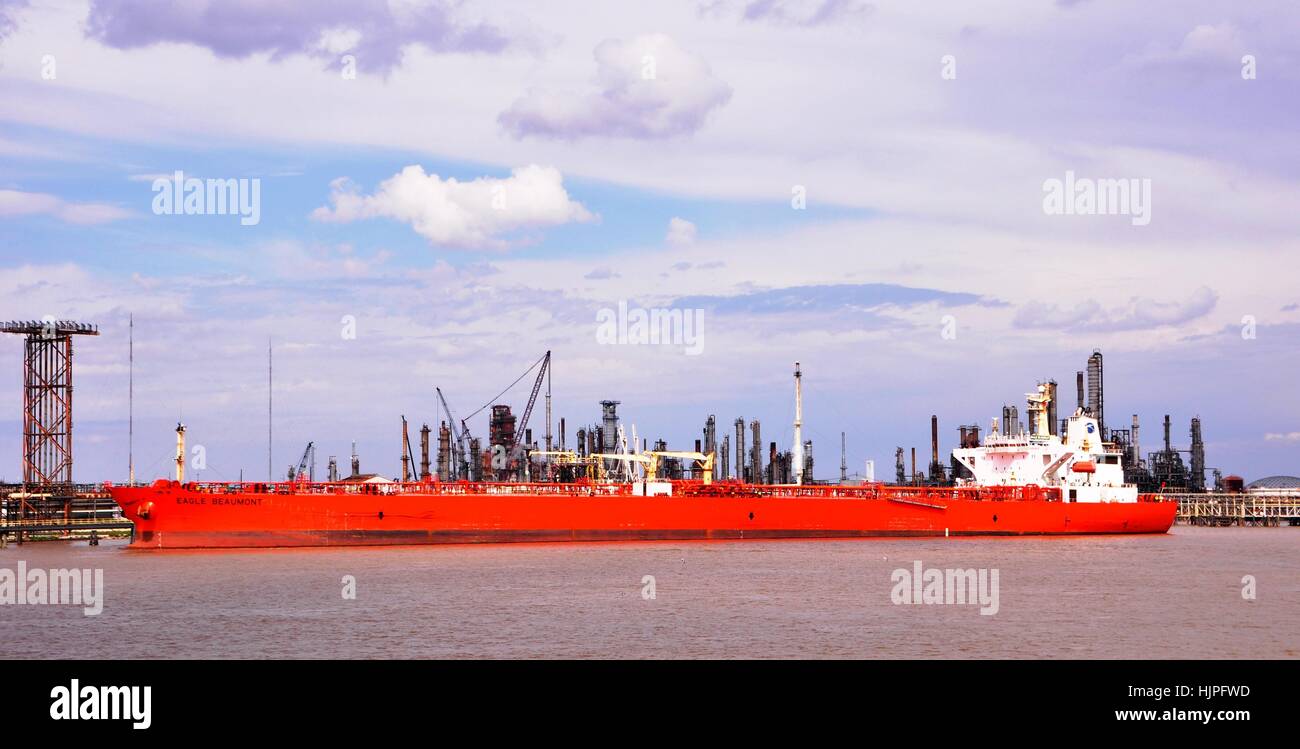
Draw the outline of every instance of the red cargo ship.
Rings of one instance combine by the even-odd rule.
[[[1038,535],[1166,533],[1175,519],[1177,503],[1152,495],[1139,496],[1136,487],[1125,482],[1118,447],[1101,440],[1098,420],[1081,408],[1067,420],[1064,439],[1055,432],[1051,408],[1055,388],[1042,385],[1029,396],[1033,433],[994,429],[985,445],[955,449],[953,455],[970,473],[955,486],[863,485],[810,485],[799,470],[794,484],[758,484],[713,480],[715,453],[655,451],[580,454],[570,451],[525,451],[524,464],[540,459],[541,474],[570,480],[541,482],[422,481],[397,482],[357,473],[349,480],[321,483],[302,480],[279,483],[185,483],[184,425],[177,426],[176,481],[160,480],[148,486],[111,487],[112,496],[135,525],[134,547],[171,548],[371,545],[545,541],[830,538],[902,536]],[[693,460],[690,480],[658,480],[659,467],[664,460]],[[796,362],[795,466],[802,466],[800,369]],[[311,444],[296,473],[303,479]]]
[[[1134,502],[1063,502],[1059,488],[1031,486],[966,487],[920,487],[871,484],[860,486],[781,486],[699,481],[531,483],[424,482],[418,483],[185,483],[160,480],[149,486],[111,486],[112,497],[136,525],[133,548],[273,547],[503,542],[724,539],[850,538],[854,537],[1166,533],[1173,523],[1177,503],[1146,494]]]

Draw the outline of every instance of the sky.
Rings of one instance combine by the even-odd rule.
[[[399,473],[400,421],[438,423],[437,386],[459,419],[488,403],[550,349],[554,416],[573,432],[600,419],[599,400],[618,399],[625,427],[688,450],[712,413],[725,433],[737,417],[761,420],[764,443],[792,444],[794,361],[804,369],[805,437],[813,440],[816,478],[838,477],[843,431],[849,472],[891,476],[894,447],[928,449],[930,414],[939,416],[943,450],[955,447],[958,425],[988,423],[1047,377],[1061,382],[1063,412],[1074,408],[1073,377],[1095,348],[1105,355],[1106,419],[1114,427],[1141,417],[1143,452],[1157,446],[1163,414],[1171,414],[1175,446],[1187,448],[1190,418],[1202,418],[1209,466],[1248,478],[1300,472],[1300,208],[1300,9],[1290,2],[862,2],[858,0],[677,0],[659,3],[400,0],[55,2],[0,0],[0,319],[73,319],[98,324],[101,335],[75,340],[75,479],[123,481],[128,467],[128,321],[134,319],[134,453],[138,479],[168,475],[178,420],[207,457],[198,479],[264,478],[267,472],[267,350],[274,352],[272,470],[280,476],[310,442],[345,465],[355,439],[364,472]],[[0,336],[0,479],[21,477],[22,340]],[[601,333],[622,310],[675,313],[692,325],[658,342]],[[230,181],[249,210],[218,210],[202,190]],[[198,183],[204,206],[169,200],[177,173]],[[531,376],[500,398],[522,412]],[[487,436],[483,413],[468,420],[472,434]],[[542,434],[540,403],[529,425]]]

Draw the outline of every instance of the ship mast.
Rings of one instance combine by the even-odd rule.
[[[133,453],[133,327],[133,313],[129,318],[129,344],[128,348],[129,364],[128,409],[128,453],[129,485],[135,485],[135,479]]]
[[[273,387],[272,375],[273,371],[272,348],[272,343],[270,338],[268,338],[268,482],[274,482],[273,456],[272,439],[272,409]]]
[[[803,455],[802,426],[802,396],[800,363],[796,361],[794,374],[795,384],[795,405],[794,442],[792,455],[795,471],[795,483],[801,485],[803,481],[804,460]]]

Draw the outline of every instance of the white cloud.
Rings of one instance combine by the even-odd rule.
[[[1144,52],[1129,58],[1126,63],[1137,66],[1201,62],[1224,63],[1230,65],[1237,64],[1243,54],[1249,52],[1237,28],[1226,22],[1215,25],[1207,24],[1198,25],[1186,34],[1176,48],[1165,45],[1153,45]]]
[[[1286,433],[1268,433],[1264,436],[1266,441],[1300,442],[1300,431],[1294,431]]]
[[[872,13],[873,6],[861,0],[742,0],[736,3],[725,0],[709,0],[700,4],[701,15],[738,15],[745,22],[765,21],[778,24],[809,27],[846,21],[856,17],[862,17]]]
[[[108,204],[67,202],[56,196],[49,194],[0,189],[0,217],[5,217],[43,214],[52,216],[64,222],[85,225],[105,223],[129,217],[130,213],[120,208]]]
[[[674,217],[670,220],[666,240],[672,244],[689,244],[695,241],[697,233],[697,229],[694,223],[678,217]]]
[[[1205,316],[1217,305],[1218,295],[1208,287],[1199,287],[1186,300],[1166,302],[1143,297],[1134,297],[1124,306],[1109,311],[1092,299],[1083,300],[1070,309],[1065,309],[1053,304],[1030,302],[1021,307],[1014,319],[1015,326],[1028,329],[1054,328],[1101,331],[1137,330],[1182,324]]]
[[[609,39],[599,44],[594,51],[597,64],[597,90],[584,95],[531,89],[497,119],[516,138],[530,135],[561,139],[601,136],[640,138],[662,138],[692,133],[701,127],[710,112],[726,103],[732,95],[731,87],[713,75],[704,59],[684,49],[665,34],[647,34],[628,40]]]
[[[556,168],[531,165],[514,169],[508,179],[484,177],[465,182],[425,173],[422,167],[413,164],[382,183],[372,195],[362,195],[346,177],[332,182],[331,207],[320,207],[311,214],[314,219],[329,222],[349,222],[365,218],[386,217],[410,224],[414,230],[435,245],[456,247],[501,249],[510,246],[512,239],[503,236],[529,229],[595,220],[595,216],[578,202],[571,199],[564,187],[562,175]]]

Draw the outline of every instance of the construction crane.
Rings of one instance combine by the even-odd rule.
[[[455,446],[453,450],[452,470],[459,478],[462,469],[465,465],[465,456],[470,438],[468,427],[464,421],[455,419],[440,388],[435,388],[443,409],[448,418],[448,422],[455,433]],[[459,429],[456,428],[459,423]]]
[[[314,442],[309,442],[306,447],[296,469],[291,468],[289,477],[290,481],[296,480],[303,481],[306,474],[306,481],[314,481],[315,451]]]
[[[506,454],[513,458],[521,448],[520,444],[526,429],[529,419],[550,364],[551,356],[551,351],[548,350],[542,359],[540,368],[524,412],[515,430],[512,444]]]

